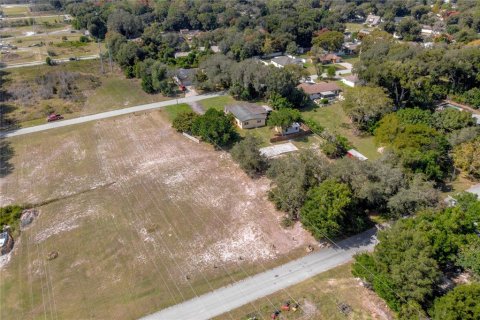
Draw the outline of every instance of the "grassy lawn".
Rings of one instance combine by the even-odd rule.
[[[352,65],[359,61],[359,59],[358,55],[353,55],[349,56],[343,56],[342,58],[343,62],[347,62],[352,64]]]
[[[346,23],[346,29],[351,32],[357,32],[361,30],[362,29],[370,29],[364,25],[360,23]]]
[[[199,102],[200,105],[206,110],[213,108],[219,111],[223,111],[225,106],[231,104],[235,103],[237,101],[232,97],[228,95],[227,96],[223,96],[211,98],[200,101]]]
[[[254,315],[259,319],[269,319],[273,311],[280,308],[285,301],[295,302],[299,303],[299,309],[295,311],[283,311],[279,318],[284,320],[303,319],[329,320],[356,319],[386,319],[386,315],[394,316],[381,300],[372,293],[360,285],[356,279],[351,275],[351,264],[346,264],[323,273],[301,283],[253,302],[215,318],[215,320],[226,319],[240,319],[245,320]],[[342,304],[347,304],[352,309],[349,314],[342,313],[338,306]],[[378,317],[372,317],[374,313]]]
[[[309,111],[302,112],[303,118],[311,118],[318,122],[321,125],[330,130],[346,137],[353,145],[355,149],[356,149],[370,159],[376,159],[381,155],[376,152],[376,147],[372,136],[363,137],[357,136],[353,134],[351,125],[348,118],[345,114],[339,103],[335,103],[326,107],[319,107]]]
[[[192,111],[191,107],[187,104],[185,103],[181,103],[183,104],[173,105],[172,105],[162,108],[167,114],[170,121],[173,121],[179,113],[183,112],[187,112]]]

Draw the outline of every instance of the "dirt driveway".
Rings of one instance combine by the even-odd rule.
[[[40,216],[32,227],[22,233],[8,265],[0,273],[0,318],[113,318],[132,319],[192,297],[302,255],[305,244],[314,242],[299,225],[286,231],[279,226],[280,215],[267,199],[269,180],[250,180],[231,160],[228,154],[215,151],[208,145],[193,143],[172,130],[160,110],[12,138],[14,171],[0,181],[2,192],[1,203],[49,203],[40,207]],[[58,257],[50,262],[47,257],[50,251],[58,251]]]

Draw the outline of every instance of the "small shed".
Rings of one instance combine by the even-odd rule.
[[[354,87],[359,84],[359,80],[357,76],[358,75],[350,75],[342,77],[341,82],[350,87]]]
[[[275,127],[275,130],[283,135],[287,135],[296,133],[300,132],[301,124],[297,122],[295,122],[287,128]]]

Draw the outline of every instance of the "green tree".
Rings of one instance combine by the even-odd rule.
[[[287,213],[287,219],[295,221],[298,217],[298,213],[305,200],[307,191],[325,179],[327,175],[327,169],[328,165],[322,157],[310,150],[306,151],[302,151],[298,154],[276,159],[272,161],[266,175],[272,180],[272,187],[269,192],[269,199],[275,204],[276,208]]]
[[[468,175],[476,179],[480,178],[480,137],[472,141],[465,142],[455,147],[453,153],[453,158],[455,166],[463,171]]]
[[[180,112],[174,119],[172,123],[172,127],[176,129],[178,132],[182,132],[191,133],[192,131],[192,126],[194,122],[198,116],[199,115],[195,113],[190,111],[183,111],[185,112]]]
[[[192,126],[192,133],[200,137],[207,142],[212,144],[216,147],[226,146],[234,141],[238,138],[238,134],[235,129],[232,117],[226,115],[222,112],[211,108],[205,114],[194,119]]]
[[[404,40],[409,41],[416,41],[420,39],[421,29],[421,27],[419,23],[412,18],[408,17],[403,19],[399,23],[397,27],[397,32],[401,35]]]
[[[292,109],[294,106],[288,99],[284,97],[277,93],[274,92],[270,95],[269,100],[269,105],[271,105],[274,110],[278,110],[286,108]]]
[[[244,139],[234,145],[231,151],[231,156],[250,177],[254,177],[260,174],[264,173],[267,167],[267,159],[260,153],[259,148],[261,144],[261,140],[259,138],[252,135],[247,135]]]
[[[460,248],[460,253],[459,251],[457,263],[463,268],[469,270],[475,274],[478,280],[480,277],[480,239],[477,235],[473,235],[472,237],[468,239],[467,243],[463,244]]]
[[[335,66],[331,65],[327,67],[327,76],[332,79],[333,78],[334,78],[336,74],[336,70]]]
[[[442,297],[436,299],[431,313],[434,320],[442,320],[446,319],[451,320],[471,320],[480,319],[480,307],[479,303],[480,299],[480,284],[476,283],[460,285],[453,290]]]
[[[279,110],[271,113],[269,117],[268,122],[269,126],[273,127],[275,126],[279,127],[283,130],[287,128],[293,124],[295,122],[297,122],[301,120],[301,115],[299,111],[295,109],[285,108],[283,108]]]
[[[357,128],[364,131],[368,130],[382,117],[387,113],[393,111],[393,102],[383,88],[379,87],[356,87],[345,91],[344,95],[344,99],[341,104],[345,111]]]
[[[337,51],[341,49],[344,40],[344,36],[343,33],[336,31],[326,31],[315,37],[312,41],[313,45],[321,48],[327,51]]]
[[[446,132],[450,132],[474,125],[474,120],[472,116],[469,112],[464,112],[453,109],[449,109],[433,113],[433,117],[432,122],[435,127],[439,130]]]
[[[302,223],[317,239],[321,239],[340,236],[343,232],[355,230],[360,230],[365,226],[364,219],[357,216],[353,194],[347,185],[328,178],[318,186],[309,191],[305,203],[302,208],[300,216]]]

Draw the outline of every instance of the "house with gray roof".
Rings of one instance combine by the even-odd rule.
[[[278,56],[272,59],[271,58],[270,64],[278,68],[283,68],[288,65],[296,65],[303,66],[303,65],[306,61],[305,59],[297,58],[293,56],[289,55],[281,55],[283,56]]]
[[[235,104],[237,105],[226,106],[224,109],[225,114],[231,114],[234,116],[236,124],[243,129],[247,129],[261,127],[266,125],[266,120],[269,112],[269,108],[253,104]]]

